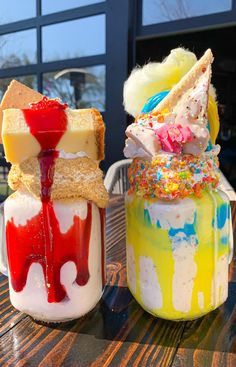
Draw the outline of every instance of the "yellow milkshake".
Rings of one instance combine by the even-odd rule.
[[[134,297],[145,310],[156,316],[172,320],[184,320],[197,318],[220,306],[228,297],[228,269],[232,248],[232,227],[229,201],[227,195],[217,189],[220,176],[217,157],[220,148],[214,144],[219,128],[217,106],[213,95],[209,96],[212,56],[209,49],[202,58],[197,62],[190,69],[169,92],[161,91],[149,99],[142,111],[136,117],[135,122],[128,127],[125,151],[126,156],[133,159],[129,172],[130,189],[126,196],[127,248],[127,267],[128,285]],[[133,72],[126,83],[125,88],[126,92],[135,81]],[[182,49],[181,58],[193,59],[192,54]],[[129,113],[129,101],[126,101],[125,107]],[[167,58],[161,65],[170,63]]]

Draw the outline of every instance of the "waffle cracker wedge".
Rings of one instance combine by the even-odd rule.
[[[182,96],[184,92],[193,87],[196,82],[207,69],[213,61],[213,57],[212,53],[209,48],[200,59],[194,65],[187,74],[185,74],[178,84],[173,87],[168,95],[155,107],[153,111],[157,111],[161,112],[166,109],[170,111],[172,110]]]
[[[108,201],[108,195],[103,183],[103,173],[99,168],[97,162],[87,157],[78,157],[80,158],[69,159],[57,158],[55,165],[55,169],[51,195],[52,200],[67,200],[75,198],[82,198],[93,201],[97,206],[102,208],[106,206]],[[13,165],[8,176],[8,181],[9,185],[13,190],[24,189],[25,188],[37,198],[40,199],[41,192],[40,175],[40,170],[39,163],[37,158],[31,158],[18,165]]]
[[[29,103],[36,102],[40,101],[43,97],[43,95],[36,91],[15,80],[12,80],[8,87],[8,88],[3,97],[0,106],[0,133],[2,128],[3,110],[11,108],[17,108],[21,109],[28,108],[29,104]],[[0,143],[2,142],[1,139],[1,133],[0,136]]]

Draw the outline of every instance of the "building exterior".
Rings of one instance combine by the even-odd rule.
[[[102,112],[107,128],[105,169],[113,162],[123,158],[124,133],[128,120],[123,108],[122,99],[123,84],[131,69],[137,64],[141,65],[150,60],[159,60],[168,54],[171,48],[182,45],[191,49],[200,55],[208,45],[214,44],[216,51],[222,47],[222,35],[225,31],[225,37],[233,37],[236,32],[234,28],[236,24],[236,0],[200,0],[196,1],[186,0],[61,0],[54,1],[43,0],[9,0],[1,4],[0,25],[0,98],[11,79],[15,78],[53,98],[59,97],[73,107],[86,107],[95,106]],[[228,65],[232,72],[227,80],[232,78],[236,68],[233,62],[236,58],[231,46],[229,46]],[[228,87],[230,97],[232,87]]]

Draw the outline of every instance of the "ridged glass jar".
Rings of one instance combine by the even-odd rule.
[[[228,265],[231,259],[232,247],[232,228],[229,199],[226,194],[218,190],[203,193],[201,199],[193,195],[187,198],[169,201],[163,201],[156,199],[146,199],[136,194],[126,194],[127,256],[127,265],[128,283],[130,290],[137,301],[144,309],[155,316],[171,320],[187,320],[197,318],[217,308],[228,298]]]

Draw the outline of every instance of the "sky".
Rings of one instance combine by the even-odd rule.
[[[153,24],[158,23],[166,22],[170,20],[180,19],[185,17],[198,16],[232,10],[231,9],[232,5],[232,0],[167,0],[143,0],[143,17],[142,21],[143,25]],[[181,10],[181,5],[183,10],[185,11]]]
[[[102,54],[106,52],[105,37],[105,15],[99,15],[91,17],[75,20],[47,26],[42,28],[42,40],[43,60],[44,62],[76,57]],[[199,0],[195,1],[191,0],[143,0],[143,25],[165,22],[176,19],[220,12],[230,10],[232,5],[232,0]],[[28,30],[23,32],[0,36],[0,68],[3,63],[1,60],[5,59],[13,52],[21,57],[26,53],[31,63],[36,63],[36,34],[35,30]],[[6,23],[36,16],[36,1],[32,0],[11,0],[5,1],[1,0],[0,25]],[[104,0],[42,0],[42,13],[45,14],[60,11],[103,1]]]
[[[44,62],[83,56],[88,56],[106,53],[105,38],[105,14],[89,17],[42,27],[42,40],[43,60]],[[17,32],[0,36],[0,67],[3,66],[4,62],[10,55],[15,54],[21,58],[25,53],[31,63],[36,63],[36,32],[34,28],[26,31]],[[0,24],[10,21],[16,21],[23,17],[27,18],[35,16],[35,5],[33,0],[8,0],[1,3]],[[54,10],[61,10],[65,4],[69,7],[81,5],[87,5],[93,2],[97,2],[102,0],[71,0],[67,1],[63,0],[50,1],[42,0],[43,10],[46,12],[46,8],[43,4],[48,4],[47,10],[52,12],[52,4],[56,5]]]
[[[0,6],[0,25],[3,24],[29,18],[36,16],[36,0],[8,0],[6,1],[2,0]],[[47,14],[73,8],[92,4],[101,2],[104,0],[42,0],[42,15]]]

